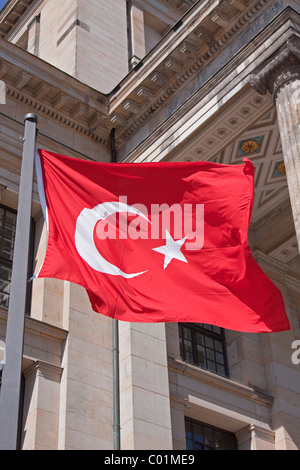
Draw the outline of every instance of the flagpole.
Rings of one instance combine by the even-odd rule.
[[[37,115],[29,113],[25,117],[25,127],[19,193],[19,197],[15,240],[9,303],[6,333],[5,352],[0,393],[0,450],[17,450],[21,384],[22,364],[24,337],[26,296],[28,280],[28,260],[30,236],[34,159],[34,155],[37,119]]]
[[[113,450],[120,450],[120,407],[119,384],[119,335],[118,320],[113,319]]]
[[[113,337],[113,450],[120,450],[120,402],[119,379],[119,327],[118,320],[113,319],[113,331],[112,329]],[[115,136],[115,129],[112,127],[110,135],[111,155],[111,159],[112,163],[116,163]]]

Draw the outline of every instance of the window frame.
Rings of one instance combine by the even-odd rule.
[[[213,326],[201,323],[178,323],[179,333],[180,351],[181,359],[187,363],[216,374],[228,378],[229,376],[229,371],[226,346],[225,331],[223,328]],[[183,332],[183,328],[189,329],[191,336],[191,346],[192,362],[187,356],[187,348],[184,347],[184,342],[185,340]],[[215,346],[215,340],[222,344],[222,351],[216,351],[215,347],[211,348],[206,343],[207,339],[210,339]],[[223,360],[224,373],[219,372],[217,366],[218,365],[222,366],[222,364],[216,360],[216,354],[222,354]],[[204,359],[205,364],[203,365],[199,359],[198,352],[198,346],[202,348],[205,352]],[[205,344],[201,345],[197,344],[197,333],[203,336]],[[214,355],[214,360],[213,360],[207,356],[207,351],[213,351]],[[208,362],[215,363],[215,370],[214,370],[208,366]],[[220,330],[220,334],[216,331],[217,327]]]
[[[3,235],[5,228],[5,219],[4,222],[1,232],[0,230],[0,265],[9,269],[12,270],[13,258],[14,248],[15,238],[14,238],[13,242],[12,253],[12,258],[10,259],[6,257],[1,256],[2,250],[3,239]],[[0,204],[0,209],[4,210],[4,220],[7,212],[11,212],[10,213],[15,215],[17,220],[17,211],[6,206],[2,204]],[[1,308],[7,308],[4,304],[0,304]],[[8,300],[9,298],[10,292],[9,294],[8,292]],[[14,237],[15,237],[15,233],[14,232]]]
[[[238,441],[234,433],[208,424],[194,419],[189,417],[185,416],[185,428],[186,446],[187,450],[196,450],[200,451],[211,450],[238,450]],[[206,448],[204,447],[209,447],[205,440],[205,433],[210,431],[214,437],[217,433],[222,435],[223,442],[226,437],[230,438],[233,442],[233,449],[226,449]],[[203,428],[202,442],[195,437],[194,427]],[[187,424],[189,424],[191,428],[191,438],[188,438]],[[188,441],[192,443],[193,447],[192,449],[188,448],[187,443]],[[214,444],[216,441],[214,438]],[[204,448],[198,448],[202,446]]]
[[[33,269],[33,260],[34,244],[35,224],[34,220],[31,216],[30,235],[29,242],[28,265],[28,279],[30,279],[32,275]],[[25,314],[30,315],[32,286],[32,282],[28,282],[27,286]],[[13,259],[14,251],[15,237],[14,240],[12,254],[12,259],[6,258],[0,255],[0,265],[12,269],[13,265]],[[0,208],[7,212],[9,212],[16,215],[16,224],[17,222],[17,210],[14,209],[8,206],[4,205],[0,203]],[[6,309],[9,307],[0,304],[0,308]],[[9,299],[10,293],[9,291],[8,297]]]

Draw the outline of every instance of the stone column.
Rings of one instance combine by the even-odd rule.
[[[292,36],[281,49],[280,49],[257,69],[250,77],[250,83],[258,93],[265,94],[268,92],[272,94],[276,107],[284,161],[287,180],[299,249],[300,252],[300,38],[297,36]]]
[[[300,38],[294,35],[250,76],[250,82],[256,91],[262,94],[269,92],[273,97],[277,113],[278,124],[281,140],[286,175],[299,250],[300,250]],[[297,433],[294,423],[293,411],[288,405],[293,399],[294,391],[292,386],[287,390],[282,386],[284,378],[288,376],[291,384],[296,383],[298,371],[294,368],[288,356],[288,345],[292,337],[292,332],[287,332],[279,337],[275,335],[265,336],[262,341],[266,374],[268,381],[268,390],[274,398],[271,414],[272,428],[275,432],[275,450],[292,450],[294,446],[291,436]],[[288,301],[285,287],[281,283],[281,288],[286,305]],[[281,354],[282,360],[277,361]],[[287,354],[282,354],[284,350]]]

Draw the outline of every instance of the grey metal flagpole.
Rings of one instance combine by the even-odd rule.
[[[25,128],[19,194],[19,198],[13,261],[6,334],[5,355],[3,367],[0,395],[0,450],[17,450],[19,415],[23,350],[24,338],[26,295],[28,280],[28,260],[30,233],[32,198],[34,158],[37,118],[36,114],[26,114],[25,119]]]
[[[120,450],[120,403],[119,380],[119,329],[118,320],[113,319],[113,446],[114,450]]]
[[[120,450],[120,402],[119,379],[119,327],[118,320],[113,319],[113,380],[113,450]],[[113,128],[110,133],[111,155],[111,159],[112,163],[116,163],[115,136],[115,129]]]

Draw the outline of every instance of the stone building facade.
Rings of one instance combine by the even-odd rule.
[[[0,360],[4,359],[6,323],[24,129],[24,116],[31,111],[38,116],[37,146],[60,154],[97,161],[145,162],[206,160],[238,165],[246,155],[256,167],[254,208],[249,234],[251,248],[259,264],[282,292],[291,326],[291,331],[269,334],[248,334],[197,324],[140,324],[119,322],[120,367],[121,449],[184,449],[295,450],[300,448],[300,257],[300,0],[70,0],[9,0],[0,13],[0,334]],[[80,286],[53,279],[35,279],[31,284],[25,327],[23,367],[22,422],[20,426],[20,448],[26,450],[113,449],[113,400],[112,321],[92,311],[85,291]],[[35,181],[33,199],[32,273],[38,269],[45,255],[46,232]]]

